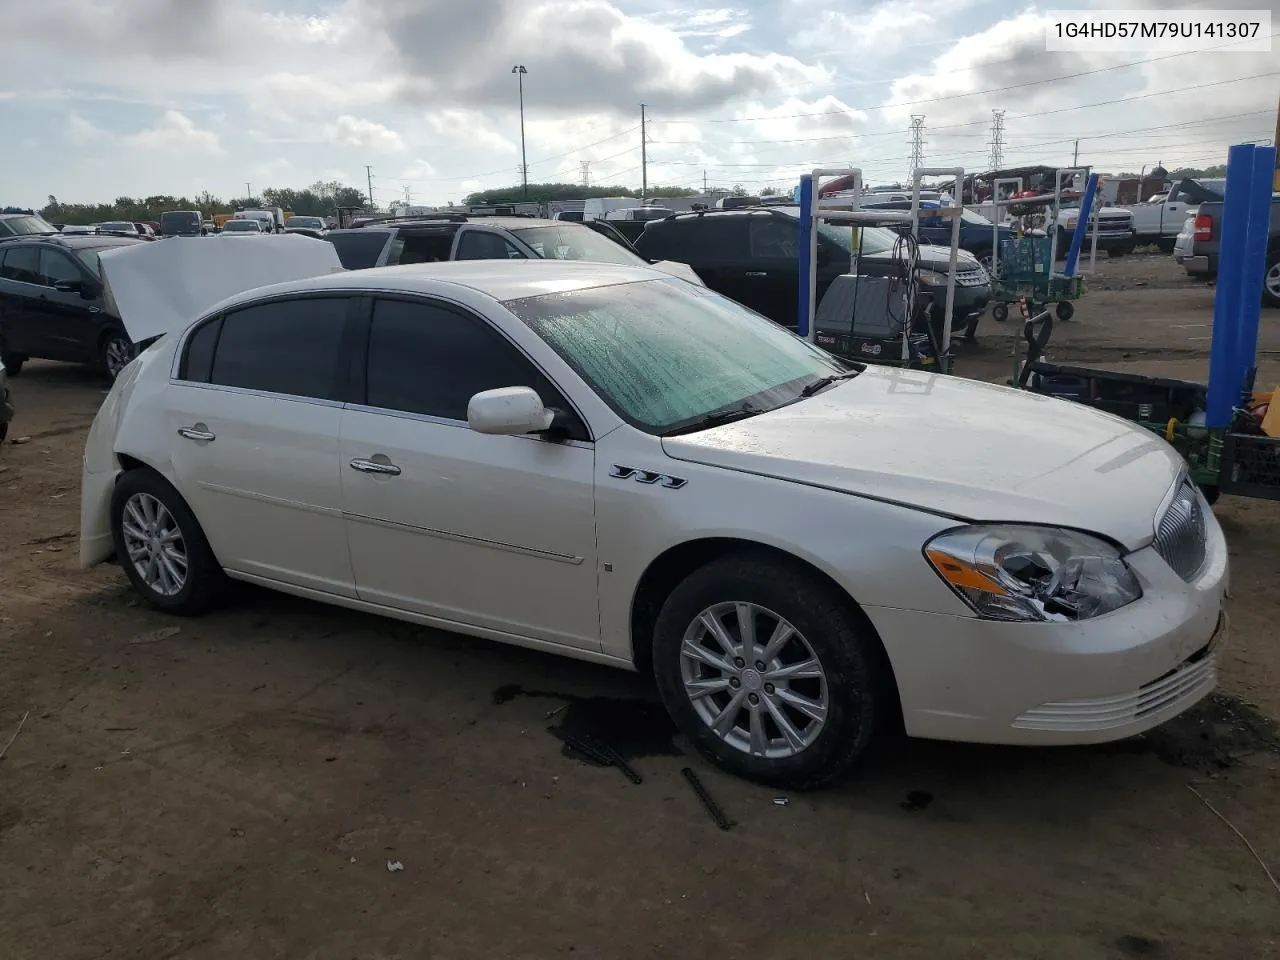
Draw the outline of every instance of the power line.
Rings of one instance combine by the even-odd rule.
[[[708,119],[667,119],[657,121],[664,123],[732,123],[820,117],[825,116],[845,116],[851,112],[863,112],[873,110],[885,110],[924,105],[962,98],[997,93],[1104,73],[1206,52],[1252,41],[1251,39],[1234,41],[1214,47],[1176,53],[1100,68],[1038,79],[994,88],[886,104],[847,107],[841,110],[799,113],[787,115]],[[1263,74],[1253,77],[1236,79],[1255,79],[1272,74]],[[1273,37],[1280,36],[1279,32],[1269,35]]]

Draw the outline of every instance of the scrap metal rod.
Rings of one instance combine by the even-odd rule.
[[[736,825],[736,821],[730,820],[710,795],[693,769],[689,767],[684,767],[681,772],[689,783],[696,795],[721,830],[728,830]]]

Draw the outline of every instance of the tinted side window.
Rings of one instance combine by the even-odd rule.
[[[39,248],[34,247],[5,248],[3,264],[0,268],[0,277],[10,280],[35,284],[39,284]]]
[[[375,303],[370,332],[367,374],[367,402],[369,406],[465,421],[470,398],[480,391],[511,386],[529,386],[537,391],[547,406],[570,410],[566,401],[526,357],[482,320],[427,302],[380,300]]]
[[[198,327],[188,339],[179,372],[179,379],[205,383],[209,382],[212,372],[214,353],[223,320],[219,317]]]
[[[58,251],[43,248],[40,252],[40,265],[41,283],[48,286],[52,286],[59,282],[66,281],[82,281],[82,275],[76,265],[64,254]]]
[[[696,242],[704,250],[700,256],[704,259],[714,261],[737,260],[746,258],[749,254],[747,234],[749,221],[754,218],[750,215],[709,216],[700,218],[699,228],[696,237]]]
[[[753,215],[750,219],[749,232],[751,256],[762,258],[797,260],[799,255],[799,221],[768,216]]]
[[[328,234],[325,239],[334,244],[342,266],[348,270],[367,269],[376,266],[380,255],[389,238],[389,232],[384,230],[373,230],[357,229],[349,231]]]
[[[419,233],[403,233],[403,248],[396,262],[402,264],[433,262],[444,262],[450,259],[454,230],[436,230]]]
[[[524,255],[499,234],[486,231],[468,230],[461,235],[455,260],[520,259],[525,259]]]
[[[699,221],[691,219],[649,224],[634,244],[642,256],[658,260],[671,260],[677,262],[691,263],[697,259],[697,246],[695,239]]]
[[[293,396],[327,399],[337,399],[338,370],[342,359],[341,346],[350,301],[344,296],[276,301],[235,311],[224,318],[213,361],[211,382],[220,385],[258,390]]]

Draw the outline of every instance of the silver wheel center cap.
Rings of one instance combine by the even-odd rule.
[[[749,692],[757,692],[763,687],[763,681],[761,676],[755,669],[744,669],[741,675],[741,680],[744,688]]]

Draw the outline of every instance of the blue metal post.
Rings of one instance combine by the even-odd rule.
[[[802,337],[807,337],[811,313],[809,276],[812,271],[810,235],[813,228],[814,206],[814,179],[812,175],[804,175],[801,179],[799,193],[800,212],[799,231],[799,282],[798,321],[797,332]]]
[[[1249,370],[1255,366],[1261,306],[1261,298],[1270,230],[1274,171],[1276,164],[1276,147],[1255,147],[1249,190],[1249,212],[1241,281],[1241,295],[1232,375],[1238,391],[1242,389]]]
[[[1244,262],[1249,216],[1249,189],[1252,178],[1256,148],[1253,144],[1233,145],[1229,151],[1222,219],[1218,227],[1220,236],[1218,273],[1216,286],[1211,346],[1206,425],[1211,428],[1228,428],[1241,389],[1236,366]]]
[[[1099,181],[1099,174],[1089,174],[1081,203],[1080,214],[1072,238],[1064,266],[1063,276],[1068,278],[1075,276],[1079,255],[1087,232]]]

